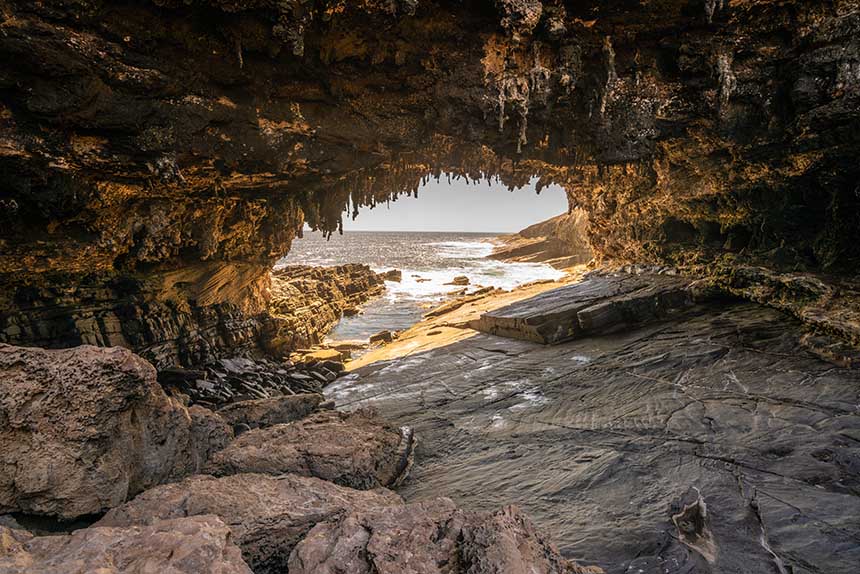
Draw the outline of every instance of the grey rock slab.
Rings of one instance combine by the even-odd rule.
[[[699,572],[750,574],[779,572],[780,564],[793,574],[818,572],[855,574],[860,560],[860,373],[825,362],[804,349],[802,324],[779,312],[750,303],[704,308],[663,321],[626,329],[610,336],[588,337],[550,346],[480,334],[447,347],[367,366],[327,387],[326,394],[344,408],[374,407],[389,421],[412,424],[421,438],[410,477],[398,491],[411,503],[446,493],[466,509],[488,511],[514,502],[557,542],[565,555],[618,572],[662,573]],[[697,497],[697,488],[708,510],[708,531],[715,547],[710,560],[682,538],[673,518]]]
[[[484,314],[469,324],[471,328],[491,334],[546,344],[555,344],[583,336],[614,332],[626,326],[660,319],[675,311],[693,306],[693,298],[689,290],[689,281],[678,277],[663,275],[637,275],[622,273],[607,274],[592,274],[579,282],[554,289],[533,297]]]

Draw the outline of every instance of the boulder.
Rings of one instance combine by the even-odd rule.
[[[455,574],[570,574],[602,571],[582,567],[561,557],[557,550],[540,534],[526,517],[515,507],[508,507],[491,514],[468,513],[458,509],[450,499],[442,498],[414,504],[351,512],[316,525],[295,548],[289,562],[289,574],[333,574],[343,572],[354,574],[446,573]]]
[[[35,536],[23,530],[13,530],[0,525],[0,572],[7,574],[98,574],[133,573],[196,574],[202,573],[221,574],[252,574],[251,570],[242,558],[240,550],[232,541],[230,528],[216,517],[211,515],[160,521],[148,526],[114,527],[94,527],[78,530],[69,535]]]
[[[389,490],[358,491],[315,478],[292,475],[272,476],[256,474],[240,474],[221,478],[200,475],[187,478],[180,482],[156,487],[141,494],[131,501],[110,511],[96,526],[124,527],[147,524],[160,520],[210,514],[216,515],[230,526],[234,541],[240,546],[244,558],[256,574],[285,573],[290,552],[314,525],[346,511],[369,510],[378,507],[403,504],[401,498]]]
[[[84,346],[66,350],[48,350],[0,345],[0,512],[20,512],[55,516],[66,519],[103,511],[152,486],[197,472],[209,456],[231,439],[232,431],[218,416],[200,407],[185,408],[178,400],[168,397],[156,381],[156,371],[149,363],[125,349]]]
[[[391,269],[380,274],[385,281],[400,282],[402,281],[402,271],[395,269]]]
[[[244,424],[251,428],[264,427],[292,422],[305,418],[318,409],[324,399],[323,395],[316,393],[304,393],[304,394],[284,396],[265,399],[242,401],[228,405],[216,412],[231,426]]]
[[[300,421],[246,432],[221,451],[215,454],[205,468],[205,472],[219,476],[243,473],[262,473],[276,475],[287,473],[318,477],[345,486],[362,489],[396,485],[406,476],[412,461],[414,442],[412,430],[386,424],[373,414],[365,411],[350,413],[329,411],[318,413]]]
[[[450,282],[446,283],[446,285],[465,286],[470,284],[470,279],[466,276],[457,276]]]

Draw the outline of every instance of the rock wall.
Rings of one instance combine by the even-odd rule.
[[[511,187],[535,178],[565,186],[572,204],[589,213],[588,237],[596,255],[604,260],[673,264],[703,276],[715,269],[761,264],[774,270],[850,275],[860,259],[856,152],[860,146],[860,19],[857,0],[731,0],[583,1],[571,5],[553,0],[298,2],[204,0],[46,1],[0,1],[0,158],[0,328],[6,341],[66,345],[78,336],[53,325],[73,323],[94,304],[108,320],[121,298],[112,285],[142,284],[131,314],[150,315],[143,303],[165,302],[152,340],[169,341],[178,323],[185,332],[242,332],[229,346],[241,347],[254,338],[248,308],[260,309],[255,281],[201,303],[198,289],[164,289],[177,272],[204,267],[203,284],[237,265],[259,279],[286,250],[303,223],[336,231],[344,209],[371,206],[398,193],[415,193],[423,178],[448,174],[473,180],[496,176]],[[131,336],[123,315],[117,327],[92,329],[93,333]],[[43,318],[59,306],[58,319],[46,327]],[[240,316],[219,306],[222,302],[244,310]]]
[[[266,338],[267,344],[274,350],[283,351],[316,345],[321,342],[345,313],[357,313],[359,305],[384,292],[384,280],[382,275],[375,273],[367,265],[350,264],[332,267],[287,266],[276,269],[272,274],[272,296],[269,308],[273,318],[272,327]]]

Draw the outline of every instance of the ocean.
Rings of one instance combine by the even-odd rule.
[[[343,318],[329,337],[336,340],[365,339],[382,330],[403,330],[418,322],[425,312],[450,298],[465,287],[447,285],[455,276],[464,275],[470,278],[469,291],[490,286],[508,289],[537,280],[561,278],[564,273],[544,264],[504,262],[488,259],[493,249],[492,240],[500,234],[433,232],[377,232],[348,231],[325,240],[321,233],[305,232],[304,238],[296,239],[288,256],[279,261],[277,265],[300,265],[329,266],[362,262],[378,272],[393,269],[402,270],[402,282],[386,282],[386,294],[365,304],[360,315]]]

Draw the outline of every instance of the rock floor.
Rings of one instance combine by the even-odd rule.
[[[399,490],[408,501],[421,501],[444,493],[468,509],[489,510],[508,503],[519,504],[570,558],[604,567],[608,573],[857,573],[860,562],[860,372],[836,367],[813,356],[801,346],[802,325],[779,312],[752,304],[740,303],[694,311],[669,321],[552,346],[480,334],[445,347],[367,366],[327,387],[326,393],[345,409],[373,405],[390,421],[414,427],[419,441],[411,477]]]

